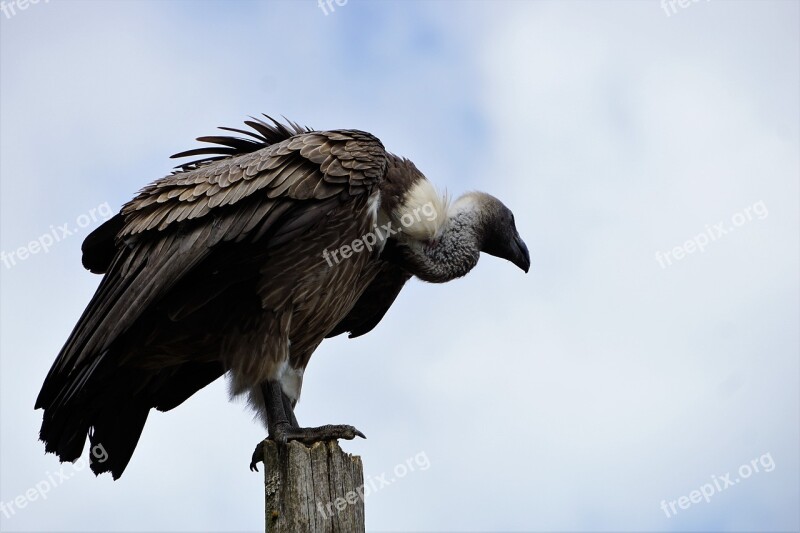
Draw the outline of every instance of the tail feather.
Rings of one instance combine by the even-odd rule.
[[[62,462],[73,462],[80,458],[85,448],[87,436],[90,442],[90,468],[96,474],[110,472],[115,480],[120,477],[130,461],[152,407],[164,412],[175,408],[197,391],[214,381],[224,373],[224,369],[219,362],[190,363],[157,370],[123,367],[111,363],[113,356],[89,372],[77,372],[61,380],[63,389],[49,402],[43,403],[44,413],[40,436],[47,452],[56,454]]]
[[[80,458],[84,450],[88,436],[91,444],[90,463],[91,470],[96,473],[111,472],[115,480],[120,476],[129,462],[144,426],[150,407],[146,395],[135,395],[132,386],[143,378],[140,371],[120,369],[110,375],[101,368],[93,372],[78,372],[68,378],[54,400],[43,406],[44,414],[39,437],[44,442],[46,452],[55,453],[62,462],[73,462]]]
[[[53,410],[45,411],[39,437],[45,444],[45,452],[56,454],[62,462],[73,462],[80,458],[84,448],[89,427],[89,423],[78,410],[73,409],[68,411],[53,412]]]
[[[97,475],[106,472],[110,472],[115,480],[121,476],[128,464],[138,443],[150,410],[149,406],[140,402],[131,402],[126,404],[109,405],[98,414],[92,426],[92,430],[89,435],[91,445],[90,456],[90,468]]]

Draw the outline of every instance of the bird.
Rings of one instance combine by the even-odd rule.
[[[173,158],[200,157],[176,166],[171,173],[146,185],[114,215],[87,236],[81,246],[83,267],[103,278],[45,378],[34,408],[43,410],[39,440],[63,462],[74,462],[82,456],[88,438],[91,447],[90,468],[97,475],[108,472],[117,480],[128,466],[151,410],[170,411],[225,374],[228,378],[232,397],[245,396],[275,442],[365,438],[362,432],[348,424],[300,427],[294,413],[309,359],[324,339],[347,333],[352,339],[371,331],[381,321],[409,278],[440,284],[466,275],[477,263],[481,252],[507,260],[527,273],[531,264],[528,249],[517,230],[512,211],[488,193],[470,191],[453,200],[438,191],[410,160],[387,151],[377,137],[360,129],[314,130],[287,119],[280,121],[266,115],[249,118],[241,128],[219,127],[225,134],[197,138],[209,145],[175,154]],[[258,445],[249,466],[257,471]]]

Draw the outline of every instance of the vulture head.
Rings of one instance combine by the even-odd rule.
[[[520,236],[516,227],[513,212],[498,199],[486,193],[480,192],[472,192],[461,196],[453,206],[457,206],[462,202],[475,213],[475,226],[480,239],[479,250],[490,255],[504,259],[509,261],[527,273],[530,267],[530,258],[528,248]]]
[[[426,202],[436,204],[436,224],[425,226],[421,232],[409,227],[399,239],[400,262],[406,269],[424,281],[441,283],[466,275],[477,263],[481,252],[508,260],[527,273],[530,267],[530,257],[527,247],[517,231],[513,213],[498,198],[482,192],[470,192],[463,195],[450,204],[446,199],[437,199],[435,191],[426,180],[420,180],[412,190],[407,200],[396,216],[419,206]]]

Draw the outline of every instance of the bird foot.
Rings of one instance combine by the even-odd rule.
[[[264,441],[260,441],[256,446],[251,458],[250,469],[251,471],[258,472],[258,463],[264,461]]]
[[[306,444],[312,444],[317,442],[341,439],[351,440],[358,436],[365,439],[365,435],[354,427],[349,425],[328,425],[317,427],[303,428],[288,426],[277,426],[273,435],[270,435],[270,439],[280,444],[286,443],[291,440],[296,440]]]
[[[366,439],[365,435],[354,427],[349,425],[327,425],[318,427],[300,428],[296,427],[279,425],[267,439],[275,441],[279,446],[286,445],[288,441],[295,440],[308,445],[318,442],[341,439],[348,440],[352,440],[357,436]],[[263,462],[264,450],[264,441],[258,443],[252,455],[250,466],[251,471],[258,471],[257,463]]]

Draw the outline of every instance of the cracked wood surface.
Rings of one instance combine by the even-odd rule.
[[[363,467],[360,457],[345,453],[336,441],[320,442],[308,446],[296,441],[290,441],[282,451],[274,442],[266,440],[264,448],[266,514],[266,533],[352,533],[365,532],[363,490]]]

